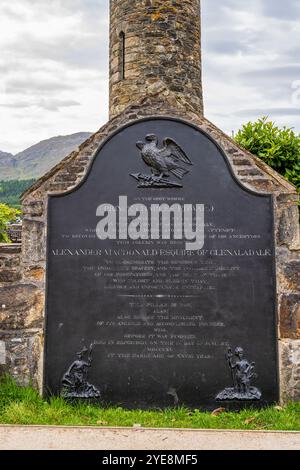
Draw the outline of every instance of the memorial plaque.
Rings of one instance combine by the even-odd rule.
[[[45,392],[71,398],[91,399],[132,408],[148,408],[184,405],[208,410],[220,406],[232,408],[268,405],[278,400],[273,202],[271,196],[257,194],[243,187],[234,176],[226,157],[214,142],[197,128],[178,120],[155,118],[138,121],[121,129],[107,140],[98,151],[86,179],[78,188],[67,194],[49,197],[47,273],[47,305],[45,371]]]

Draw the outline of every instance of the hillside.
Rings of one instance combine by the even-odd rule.
[[[88,138],[90,137],[91,133],[83,132],[72,134],[73,135],[55,137],[42,141],[35,145],[14,156],[8,153],[0,152],[0,180],[15,180],[19,179],[23,180],[39,178],[75,149]]]
[[[15,168],[16,164],[14,156],[12,154],[0,151],[0,179],[8,179],[12,173],[13,174],[15,172]]]
[[[12,154],[0,151],[0,160],[3,159],[3,160],[5,159],[9,159],[13,157],[13,155]]]

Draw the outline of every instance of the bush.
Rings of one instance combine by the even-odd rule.
[[[6,232],[7,226],[7,224],[11,222],[15,222],[17,217],[20,213],[21,212],[17,210],[10,207],[5,204],[0,203],[0,243],[9,243],[10,241],[8,236]]]
[[[296,134],[292,128],[285,128],[281,129],[276,126],[274,122],[268,120],[268,117],[264,117],[254,122],[249,122],[243,126],[241,130],[236,134],[235,139],[237,143],[258,157],[296,186],[300,194],[300,134]]]

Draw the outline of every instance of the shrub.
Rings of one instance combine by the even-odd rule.
[[[273,121],[268,120],[268,117],[264,117],[254,122],[249,122],[243,126],[241,130],[236,134],[235,139],[237,143],[261,159],[295,185],[300,194],[300,134],[295,133],[292,128],[278,128]]]
[[[8,222],[15,222],[17,217],[20,213],[21,212],[17,210],[10,207],[5,204],[0,203],[0,243],[9,243],[10,241],[8,236],[6,232]]]

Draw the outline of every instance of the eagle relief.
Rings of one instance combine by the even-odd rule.
[[[139,188],[183,188],[181,181],[185,175],[189,173],[188,166],[194,165],[181,147],[171,138],[165,138],[163,142],[163,147],[160,148],[158,138],[155,134],[150,134],[145,137],[145,142],[140,141],[135,144],[140,151],[141,157],[145,164],[150,167],[152,173],[151,175],[147,175],[139,173],[130,175],[139,182]],[[175,176],[179,181],[170,180],[171,176]]]

